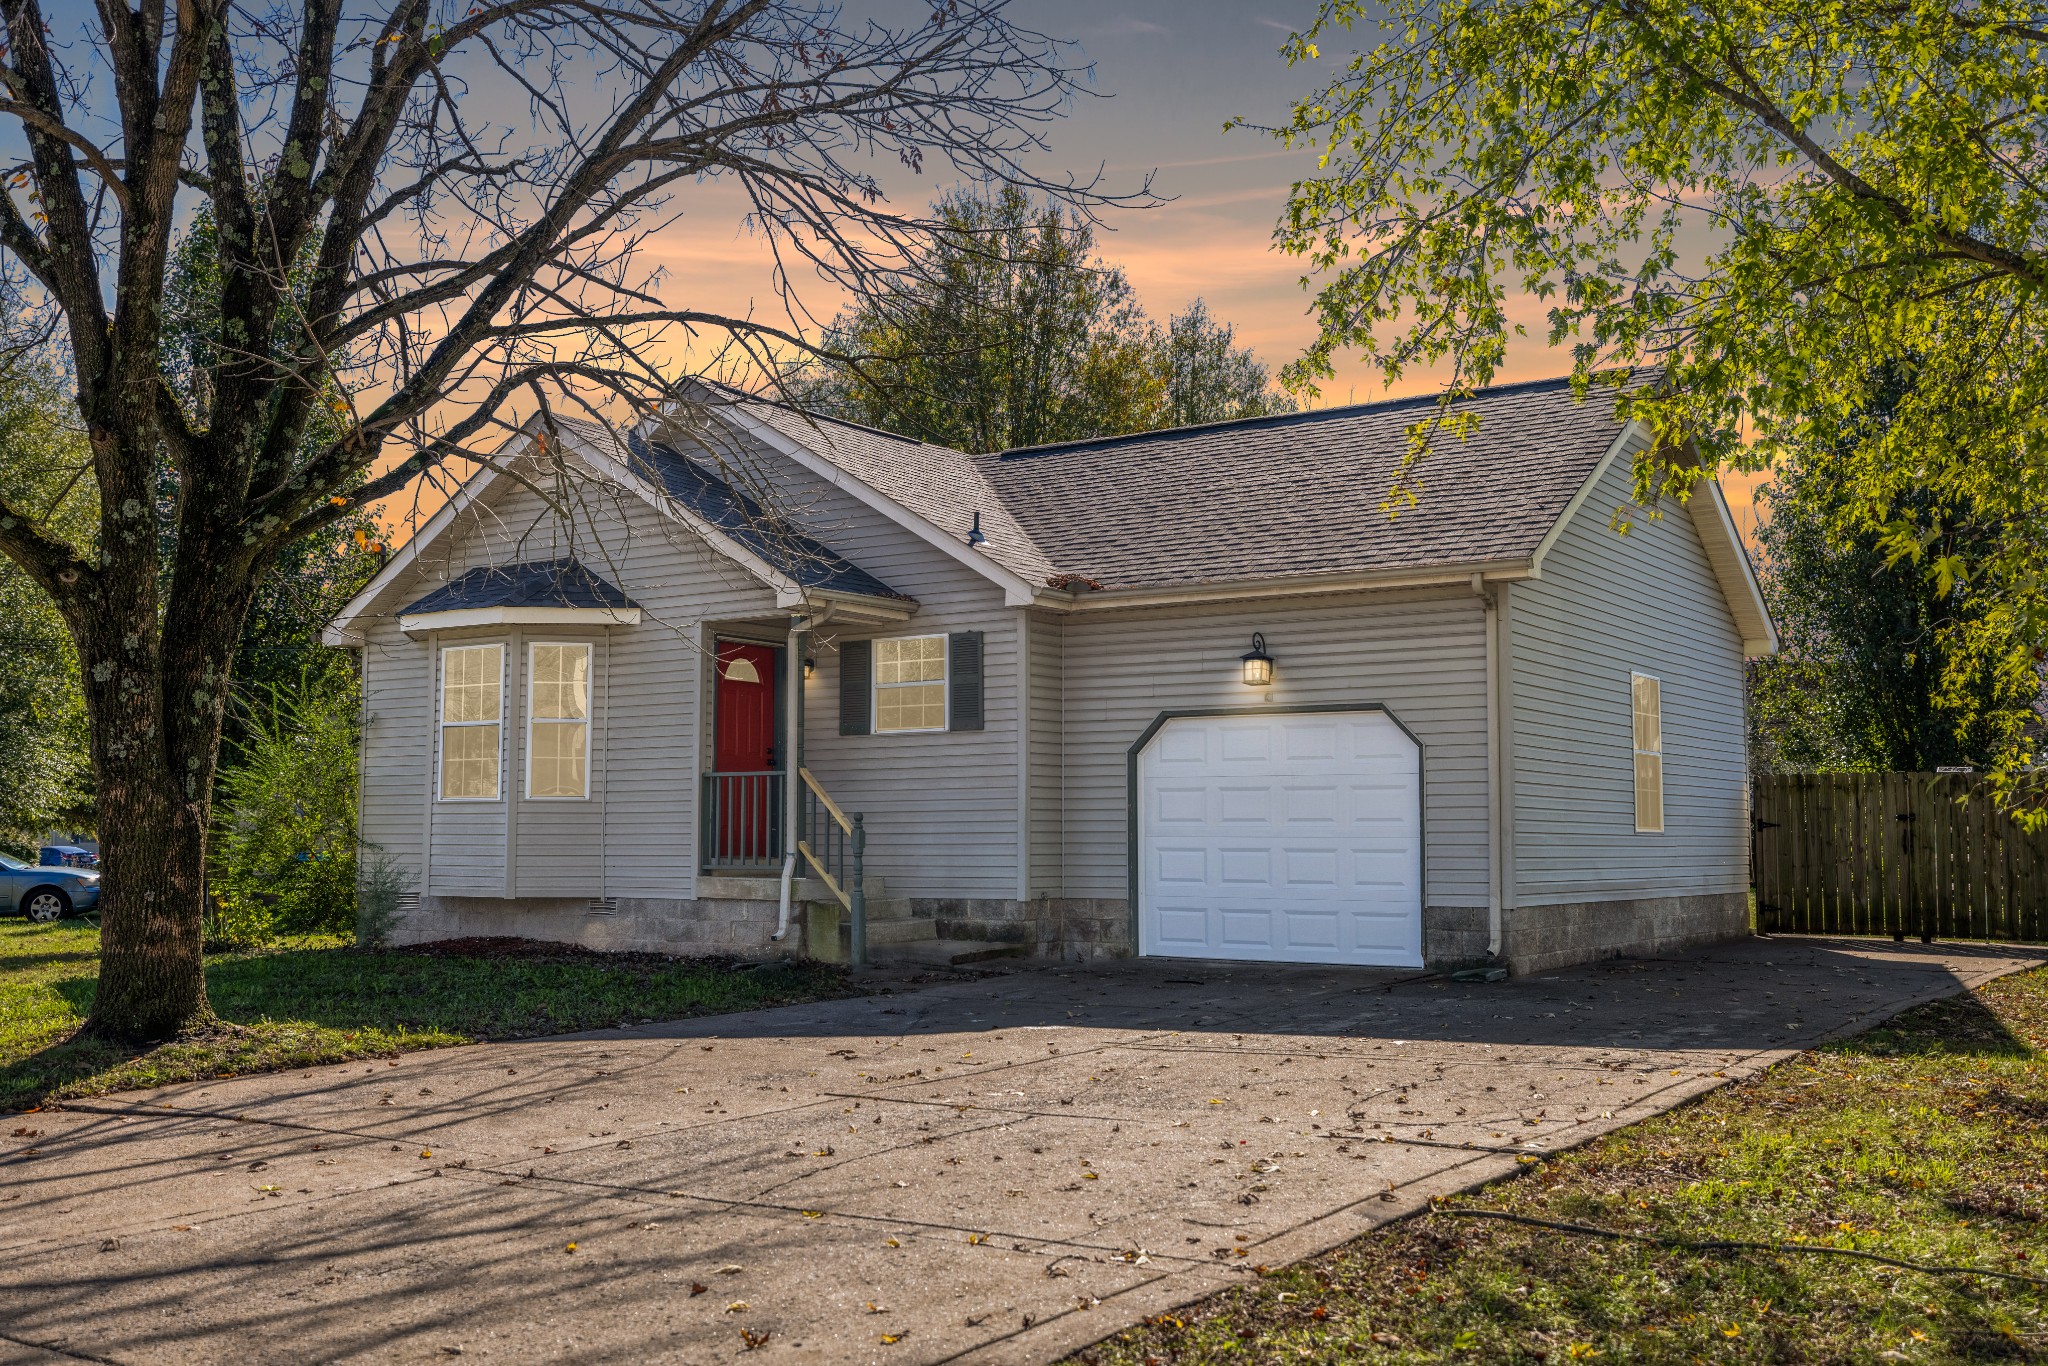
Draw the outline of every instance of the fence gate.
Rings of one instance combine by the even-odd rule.
[[[1885,934],[2006,940],[2048,940],[2048,831],[2028,833],[1999,811],[1978,775],[1907,773],[1771,775],[1757,780],[1753,792],[1752,874],[1760,930],[1859,935]]]

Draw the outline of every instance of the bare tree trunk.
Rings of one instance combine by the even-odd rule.
[[[146,746],[139,756],[99,770],[99,826],[105,857],[101,888],[101,970],[87,1031],[100,1036],[138,1040],[165,1039],[210,1016],[201,962],[205,844],[205,823],[200,805],[188,801],[157,746]]]
[[[206,851],[218,746],[235,646],[261,571],[246,553],[218,553],[207,530],[188,517],[161,627],[154,582],[125,602],[98,601],[84,606],[75,630],[90,717],[103,861],[101,888],[101,974],[87,1029],[98,1036],[128,1040],[162,1040],[211,1017],[202,968]]]

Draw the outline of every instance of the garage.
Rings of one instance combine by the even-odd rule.
[[[1421,967],[1422,837],[1419,745],[1386,711],[1363,710],[1180,715],[1161,721],[1139,752],[1135,769],[1140,951],[1148,955],[1232,960]]]

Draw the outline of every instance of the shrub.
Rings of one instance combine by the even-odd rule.
[[[268,708],[253,708],[242,763],[222,773],[210,864],[214,907],[207,938],[247,947],[267,942],[279,933],[355,933],[357,929],[357,767],[359,686],[352,674],[303,686],[295,695],[273,690]]]

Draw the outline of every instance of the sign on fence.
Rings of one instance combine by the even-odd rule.
[[[1998,810],[1979,774],[1845,773],[1767,776],[1753,787],[1752,872],[1759,928],[1765,931],[1866,935],[1885,934],[2006,940],[2048,939],[2048,831],[2027,832]]]

